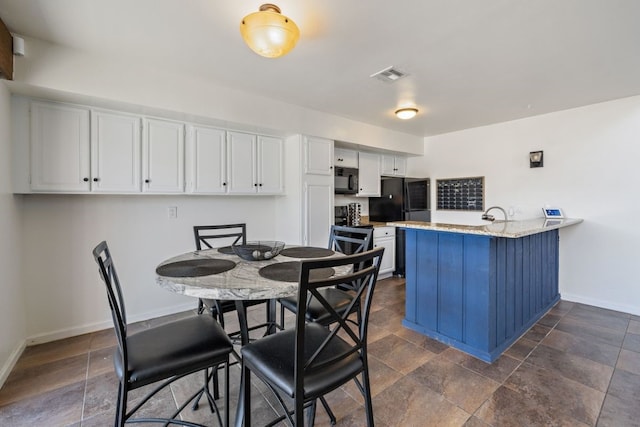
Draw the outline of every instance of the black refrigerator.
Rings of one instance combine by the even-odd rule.
[[[430,221],[430,180],[426,178],[381,178],[381,197],[369,197],[369,221],[385,222],[396,221]],[[396,228],[396,269],[393,274],[405,277],[405,234],[403,229]]]

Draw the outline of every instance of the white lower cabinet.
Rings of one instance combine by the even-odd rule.
[[[374,247],[384,247],[385,249],[381,263],[378,277],[383,278],[390,277],[395,269],[395,227],[388,227],[385,226],[381,227],[374,227]]]

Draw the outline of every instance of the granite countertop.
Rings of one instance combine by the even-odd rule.
[[[537,218],[533,219],[516,221],[497,221],[484,225],[469,225],[438,223],[415,221],[400,221],[388,222],[386,225],[404,228],[430,230],[435,231],[492,236],[496,237],[517,238],[544,232],[577,224],[584,220],[576,218],[554,219]]]

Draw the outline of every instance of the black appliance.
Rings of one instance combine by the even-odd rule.
[[[358,191],[358,169],[354,168],[336,167],[334,169],[334,192],[337,194],[356,194]]]
[[[334,209],[334,223],[335,225],[346,226],[347,224],[348,211],[348,207],[346,206],[335,206]]]
[[[369,197],[369,221],[383,222],[398,221],[430,221],[430,180],[426,178],[382,178],[381,183],[381,197]],[[405,276],[405,231],[399,227],[396,231],[396,269],[393,274]]]
[[[334,221],[335,225],[348,226],[348,206],[334,206]],[[349,243],[345,244],[345,254],[352,254],[355,249],[357,245]],[[359,225],[355,226],[351,226],[349,227],[366,228],[373,228],[373,225]],[[373,239],[372,239],[367,250],[373,249]],[[344,235],[349,237],[353,237],[348,233],[339,233],[339,235]]]

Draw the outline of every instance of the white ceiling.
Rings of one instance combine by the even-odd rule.
[[[265,59],[246,48],[239,33],[239,23],[243,16],[258,9],[260,0],[0,0],[0,17],[14,34],[37,38],[76,49],[172,68],[183,75],[205,75],[215,83],[406,133],[425,136],[525,117],[640,94],[640,0],[395,0],[277,0],[284,14],[294,20],[302,31],[300,41],[292,52],[281,59]],[[368,76],[391,65],[410,75],[391,85]],[[414,120],[399,121],[392,112],[402,105],[416,105],[421,112]]]

